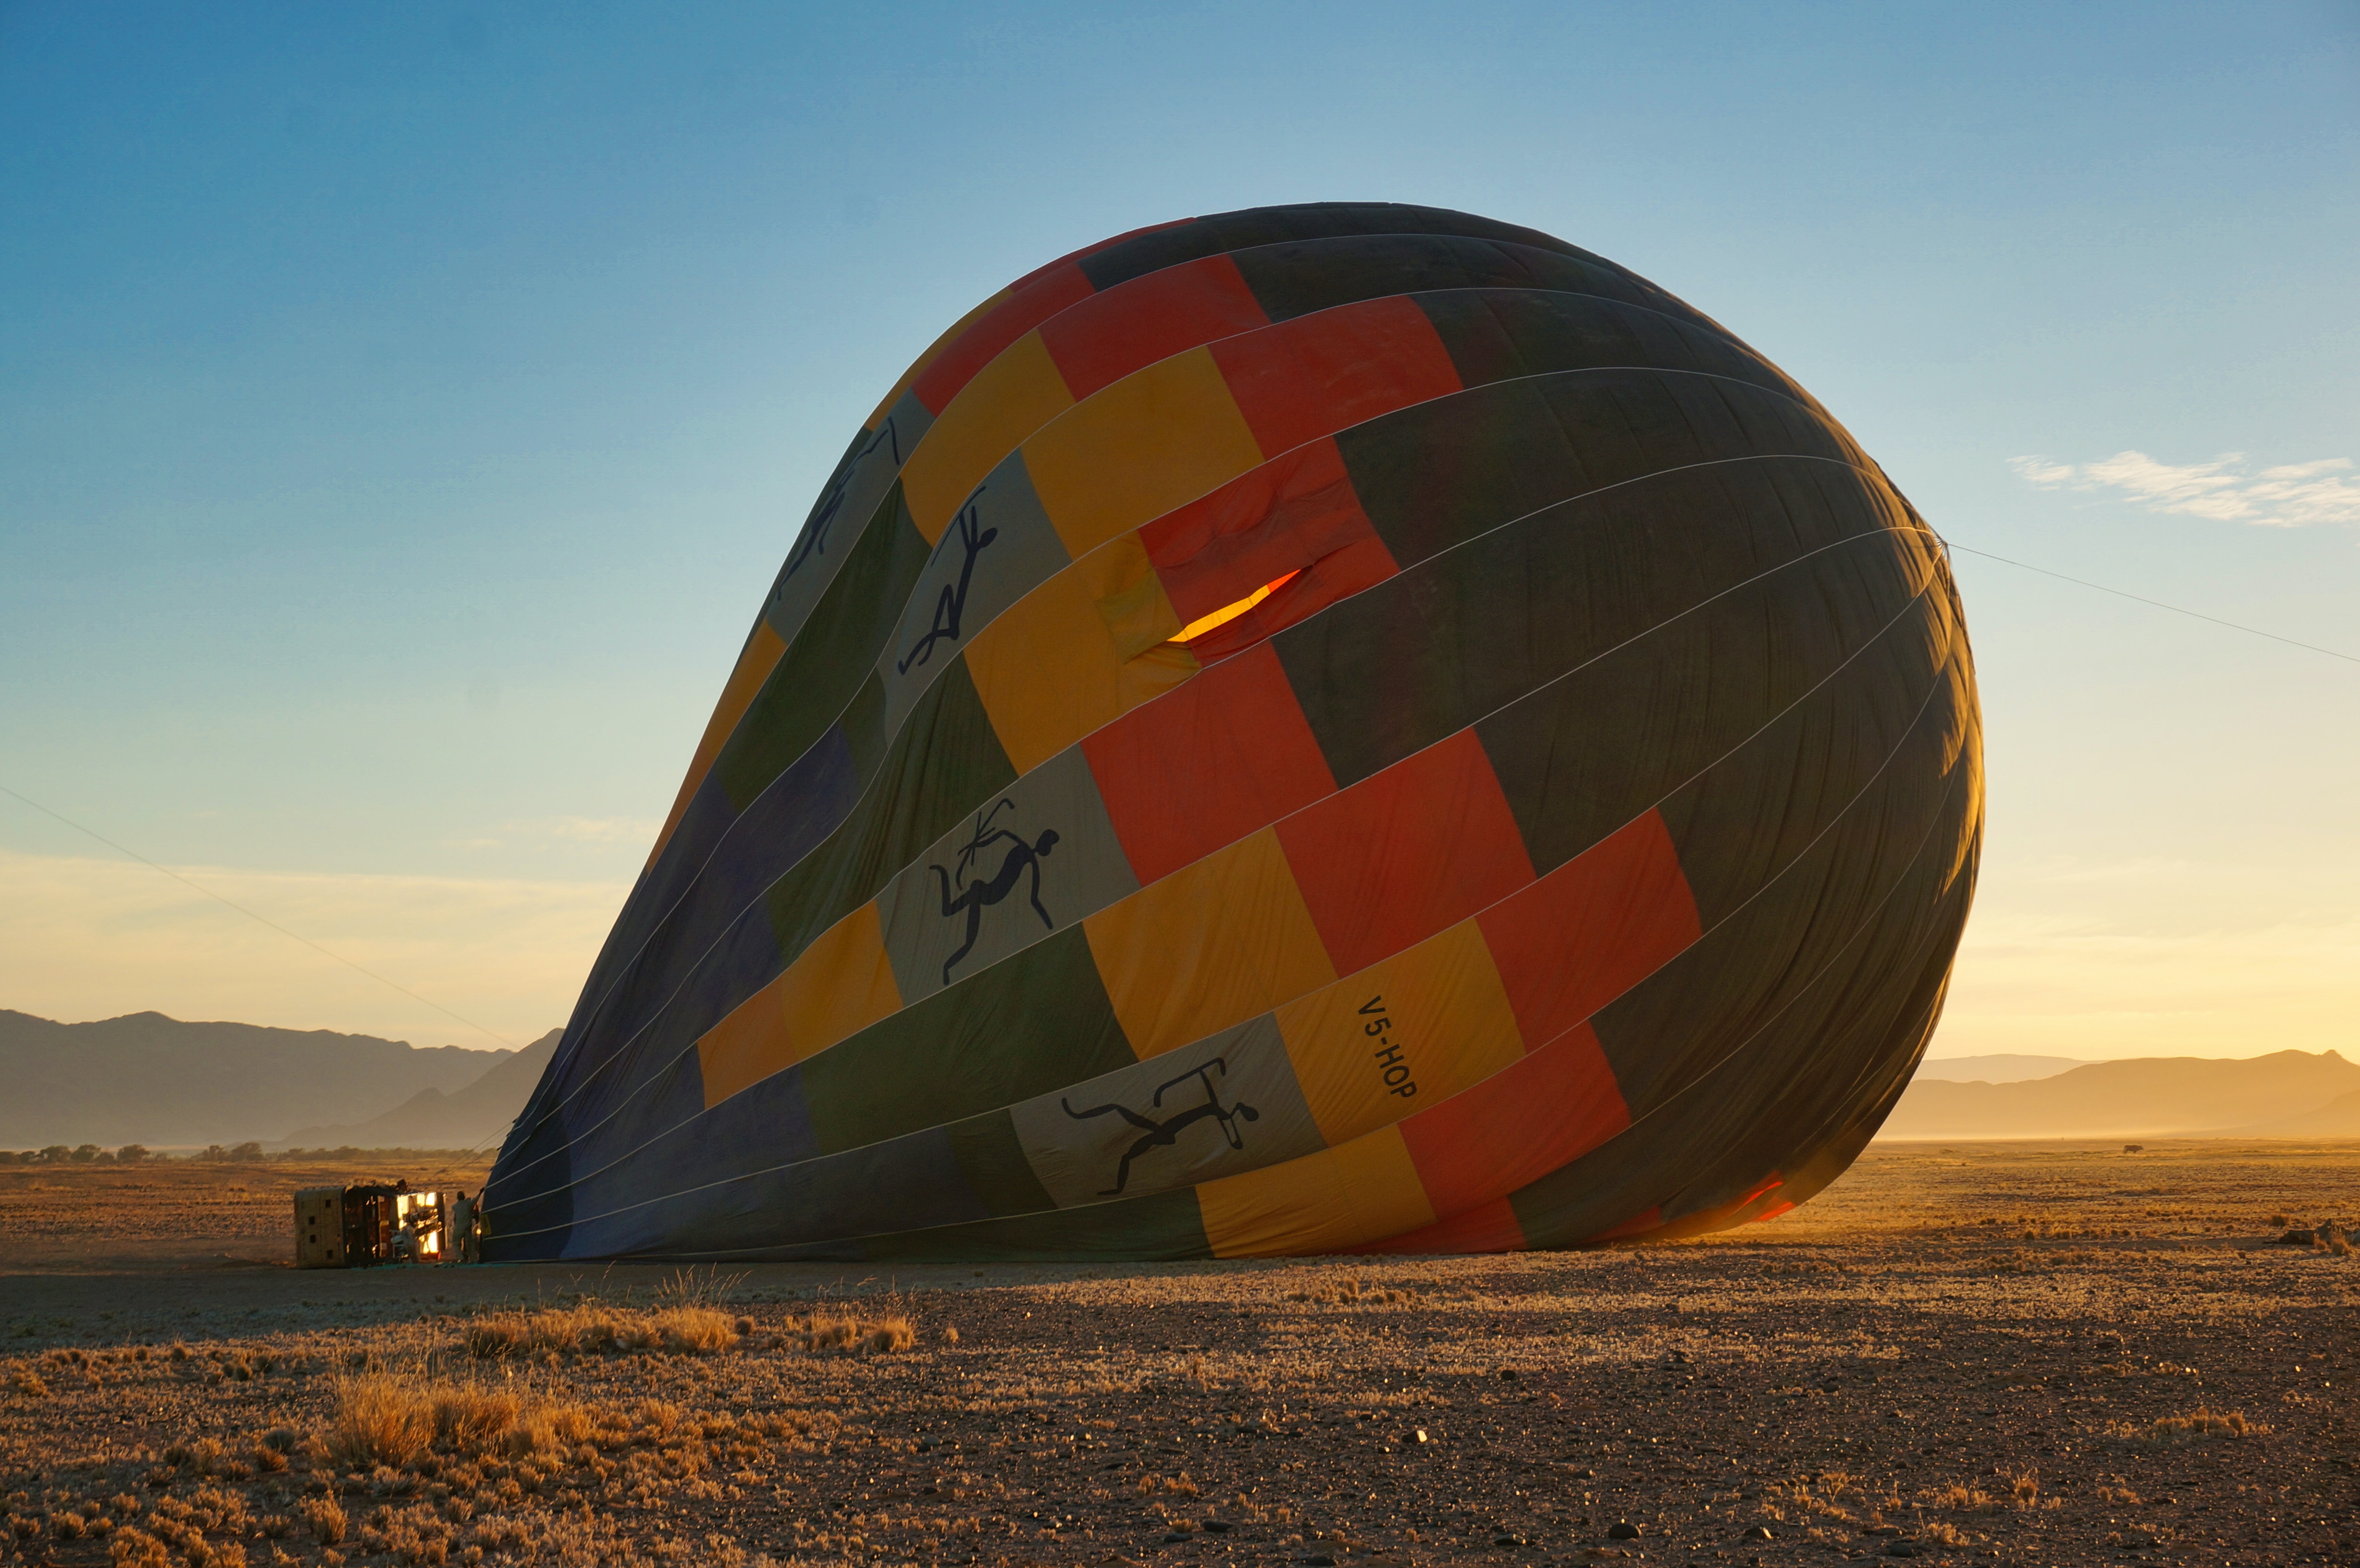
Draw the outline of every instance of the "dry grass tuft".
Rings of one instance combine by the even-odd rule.
[[[407,1465],[429,1451],[435,1433],[432,1401],[411,1381],[381,1372],[340,1377],[335,1385],[336,1412],[322,1437],[329,1454],[343,1467],[363,1469],[383,1465],[398,1468]],[[166,1450],[167,1462],[172,1462],[173,1450]]]
[[[345,1469],[407,1468],[432,1451],[468,1457],[501,1453],[516,1457],[623,1440],[614,1416],[572,1399],[530,1396],[469,1382],[373,1373],[342,1378],[336,1386],[337,1410],[320,1443],[326,1455]]]
[[[1393,1289],[1371,1286],[1364,1277],[1356,1277],[1338,1284],[1287,1292],[1284,1299],[1293,1301],[1349,1306],[1406,1304],[1415,1301],[1420,1294],[1415,1289],[1406,1287]]]
[[[126,1528],[115,1531],[109,1539],[109,1551],[115,1568],[171,1568],[171,1556],[163,1541],[137,1529]]]
[[[322,1547],[333,1547],[344,1541],[348,1529],[347,1516],[332,1496],[307,1500],[301,1508],[304,1523],[316,1541]]]
[[[10,1367],[7,1375],[9,1391],[17,1398],[28,1399],[41,1399],[48,1395],[49,1389],[45,1382],[31,1367],[20,1363]]]
[[[2249,1421],[2241,1411],[2214,1412],[2202,1406],[2186,1415],[2159,1417],[2147,1423],[2111,1422],[2106,1429],[2109,1437],[2147,1446],[2167,1446],[2215,1438],[2239,1438],[2268,1434],[2269,1426]]]
[[[461,1339],[465,1350],[477,1358],[532,1358],[555,1356],[639,1352],[705,1355],[733,1347],[740,1334],[737,1319],[715,1307],[683,1303],[649,1312],[614,1310],[586,1305],[574,1308],[505,1312],[487,1314],[468,1324]]]
[[[683,1305],[662,1309],[650,1316],[649,1326],[662,1348],[680,1353],[704,1355],[733,1347],[739,1334],[735,1318],[727,1312],[709,1306]]]
[[[785,1327],[786,1335],[798,1340],[805,1353],[858,1355],[895,1354],[911,1348],[917,1339],[914,1326],[906,1316],[897,1315],[876,1319],[818,1315],[806,1319],[792,1320]]]

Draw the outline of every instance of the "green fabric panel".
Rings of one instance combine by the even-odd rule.
[[[1706,318],[1673,296],[1596,257],[1543,249],[1503,239],[1437,234],[1387,234],[1286,242],[1233,251],[1229,257],[1273,322],[1360,300],[1449,289],[1525,289],[1589,294],[1634,304],[1716,331]]]
[[[1181,1189],[1142,1198],[870,1238],[862,1247],[863,1257],[869,1261],[994,1261],[1193,1260],[1212,1257],[1194,1189]]]
[[[1852,471],[1821,464],[1759,464],[1693,471],[1604,496],[1629,558],[1597,582],[1602,600],[1648,604],[1660,616],[1648,632],[1476,724],[1536,869],[1543,875],[1622,827],[1728,753],[1876,637],[1908,601],[1915,588],[1868,497],[1858,488],[1823,490],[1830,474],[1849,482]],[[1754,522],[1754,528],[1720,528],[1680,550],[1689,506]],[[1805,556],[1814,547],[1851,536],[1863,540]]]
[[[1865,503],[1849,468],[1776,458],[1651,474],[1633,484],[1566,501],[1480,534],[1278,636],[1273,645],[1336,779],[1348,785],[1524,698],[1547,706],[1546,684],[1635,637],[1657,645],[1682,635],[1677,618],[1718,593],[1849,533],[1869,539],[1831,552],[1865,558],[1893,553],[1882,540],[1884,518]],[[1756,528],[1696,529],[1694,516],[1729,506],[1734,495],[1758,514]],[[1645,645],[1605,659],[1605,667],[1631,668],[1646,655]],[[1694,395],[1709,408],[1723,401],[1713,384],[1698,384]],[[1831,474],[1841,504],[1820,502]],[[1645,693],[1625,693],[1623,708],[1644,707]],[[1699,414],[1700,441],[1721,439]],[[1739,390],[1738,397],[1762,405],[1765,395]]]
[[[1962,633],[1940,588],[1929,590],[1897,625],[1874,635],[1848,666],[1765,732],[1744,742],[1662,801],[1661,809],[1704,925],[1727,917],[1800,854],[1878,774],[1910,776],[1930,798],[1946,781],[1926,767],[1954,747],[1956,731],[1972,720],[1960,673],[1941,674],[1957,655]],[[1876,544],[1832,551],[1792,573],[1801,586],[1840,605],[1865,605],[1878,626],[1890,619],[1900,601],[1938,570],[1929,547],[1896,534],[1890,548]]]
[[[900,1011],[804,1062],[800,1071],[818,1153],[831,1153],[998,1109],[1131,1063],[1136,1058],[1110,1005],[1082,928],[1076,924],[959,984]]]
[[[1345,430],[1335,438],[1360,504],[1397,563],[1406,569],[1454,543],[1594,486],[1579,450],[1561,427],[1540,384],[1529,381],[1477,388],[1426,402]]]
[[[974,804],[1010,786],[1017,777],[961,660],[953,664],[921,700],[869,779],[858,807],[820,846],[772,886],[765,897],[782,964],[791,964],[819,934],[873,898],[892,876],[962,820]]]
[[[840,723],[852,761],[853,778],[865,782],[874,779],[892,737],[886,725],[887,697],[881,677],[872,669],[847,706]]]
[[[1817,406],[1799,387],[1743,343],[1716,329],[1597,298],[1542,290],[1484,289],[1444,292],[1415,297],[1450,354],[1463,383],[1471,387],[1581,366],[1650,366],[1724,376],[1787,395],[1816,409]]]
[[[1116,240],[1078,257],[1079,268],[1097,289],[1104,290],[1134,278],[1208,256],[1283,242],[1355,234],[1430,234],[1494,238],[1588,258],[1590,254],[1545,234],[1471,214],[1408,204],[1323,202],[1261,208],[1206,215]]]
[[[951,1125],[945,1129],[960,1169],[971,1189],[994,1215],[1029,1214],[1054,1208],[1054,1201],[1037,1178],[1027,1159],[1009,1111],[1000,1109]]]
[[[867,677],[877,653],[890,636],[931,550],[911,519],[898,480],[879,510],[890,517],[865,531],[793,643],[780,659],[716,759],[713,770],[735,807],[741,811],[833,724]]]

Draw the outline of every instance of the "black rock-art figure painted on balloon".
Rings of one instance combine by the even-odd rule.
[[[990,822],[999,811],[1013,804],[1003,798],[989,813],[978,815],[973,836],[960,848],[955,872],[938,865],[929,866],[940,882],[941,913],[946,920],[965,916],[964,941],[941,967],[945,985],[948,984],[951,971],[974,950],[985,910],[1008,898],[1020,878],[1030,876],[1028,901],[1046,929],[1054,930],[1054,921],[1041,899],[1041,865],[1060,840],[1054,829],[1045,829],[1031,842],[1006,829],[993,829]],[[978,855],[995,844],[1004,841],[1009,844],[998,869],[987,881],[968,882],[967,874]]]
[[[1700,1233],[1776,1216],[1842,1172],[1899,1096],[1939,1018],[1983,844],[1983,750],[1972,649],[1944,544],[1832,413],[1721,321],[1608,259],[1533,228],[1434,207],[1320,202],[1185,218],[1076,250],[990,294],[880,391],[759,605],[663,825],[486,1192],[486,1258],[1132,1259],[1557,1247]]]
[[[1175,1147],[1182,1132],[1202,1121],[1215,1122],[1230,1149],[1241,1152],[1246,1147],[1236,1123],[1257,1121],[1260,1113],[1251,1105],[1223,1105],[1212,1073],[1228,1071],[1226,1060],[1218,1056],[1157,1086],[1151,1099],[1151,1109],[1162,1109],[1164,1094],[1185,1083],[1198,1083],[1206,1100],[1158,1121],[1114,1102],[1077,1111],[1067,1101],[1060,1101],[1067,1116],[1083,1121],[1113,1113],[1144,1133],[1119,1159],[1114,1185],[1100,1192],[1099,1196],[1119,1196],[1127,1185],[1132,1161],[1157,1149]]]

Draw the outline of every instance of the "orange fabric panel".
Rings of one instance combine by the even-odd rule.
[[[1492,1253],[1524,1249],[1528,1244],[1511,1203],[1503,1198],[1448,1216],[1429,1226],[1349,1249],[1356,1253],[1404,1255]]]
[[[1263,456],[1209,352],[1200,347],[1159,362],[1105,388],[1037,432],[1024,444],[1025,463],[1036,492],[1070,556],[1076,559],[1258,466]]]
[[[1059,572],[974,636],[963,656],[977,692],[1011,761],[1021,774],[1196,674],[1201,666],[1189,649],[1164,641],[1180,625],[1133,534],[1126,535]]]
[[[1651,811],[1479,918],[1528,1042],[1546,1041],[1584,1020],[1699,938],[1699,918],[1666,825],[1657,811]]]
[[[816,1053],[899,1009],[903,1004],[884,947],[879,914],[873,902],[847,917],[814,942],[784,972],[738,1007],[697,1042],[705,1105],[709,1106]]]
[[[1208,856],[1085,919],[1086,932],[1101,980],[1132,1049],[1143,1060],[1254,1018],[1336,978],[1273,834],[1266,830]],[[1175,940],[1174,932],[1190,932],[1192,940]]]
[[[1332,1146],[1420,1112],[1480,1083],[1524,1058],[1524,1043],[1479,929],[1470,920],[1398,954],[1276,1009],[1276,1018],[1303,1095],[1325,1140]]]
[[[1074,398],[1037,333],[1027,333],[981,369],[929,430],[902,469],[903,492],[915,526],[930,544],[937,543],[955,515],[989,473],[1030,437],[1074,405]]]
[[[913,391],[929,410],[939,416],[979,372],[1011,345],[1052,315],[1095,292],[1095,288],[1071,258],[1043,268],[1011,286],[971,319],[949,343],[939,350],[912,382]]]
[[[1334,790],[1333,777],[1273,650],[1259,647],[1191,682],[1152,708],[1131,713],[1082,742],[1101,797],[1136,876],[1143,884],[1154,881]]]
[[[1426,313],[1408,297],[1395,296],[1323,310],[1216,344],[1211,349],[1262,452],[1275,453],[1396,409],[1463,389],[1455,365]]]
[[[765,620],[758,623],[729,679],[701,738],[686,775],[647,862],[650,866],[665,847],[717,755],[782,655],[787,645]]]
[[[1342,972],[1355,971],[1452,925],[1533,881],[1533,870],[1513,816],[1476,734],[1470,728],[1311,807],[1280,826],[1280,835],[1328,949]]]
[[[1463,1093],[1418,1112],[1401,1127],[1437,1211],[1448,1214],[1502,1198],[1587,1153],[1630,1126],[1629,1114],[1610,1063],[1594,1032],[1584,1023]]]
[[[1215,1255],[1223,1258],[1332,1252],[1432,1224],[1434,1217],[1396,1129],[1387,1127],[1333,1149],[1261,1170],[1203,1183],[1196,1189],[1205,1233]]]
[[[1040,333],[1077,397],[1086,397],[1136,370],[1177,353],[1269,324],[1264,311],[1229,255],[1217,255],[1149,273],[1077,302],[1043,323]]]

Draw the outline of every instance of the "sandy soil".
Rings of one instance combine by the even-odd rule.
[[[2360,1145],[2153,1143],[2136,1156],[2085,1144],[1879,1145],[1818,1202],[1769,1224],[1690,1244],[1502,1258],[1306,1260],[1120,1268],[754,1269],[683,1286],[675,1270],[624,1266],[299,1271],[285,1269],[287,1193],[328,1174],[268,1167],[0,1171],[0,1481],[14,1533],[0,1560],[60,1563],[970,1562],[1591,1562],[1815,1563],[1873,1556],[1962,1563],[2360,1563],[2360,1454],[2350,1395],[2360,1375],[2360,1258],[2277,1241],[2291,1222],[2360,1219]],[[400,1388],[523,1396],[508,1427],[445,1435],[399,1466],[355,1451],[374,1366],[393,1368]],[[533,1308],[605,1323],[592,1349],[478,1357]],[[723,1310],[716,1349],[665,1348],[658,1312],[690,1302]],[[831,1316],[913,1329],[905,1348],[846,1352],[814,1341]],[[306,1519],[333,1501],[346,1528],[333,1548]]]

